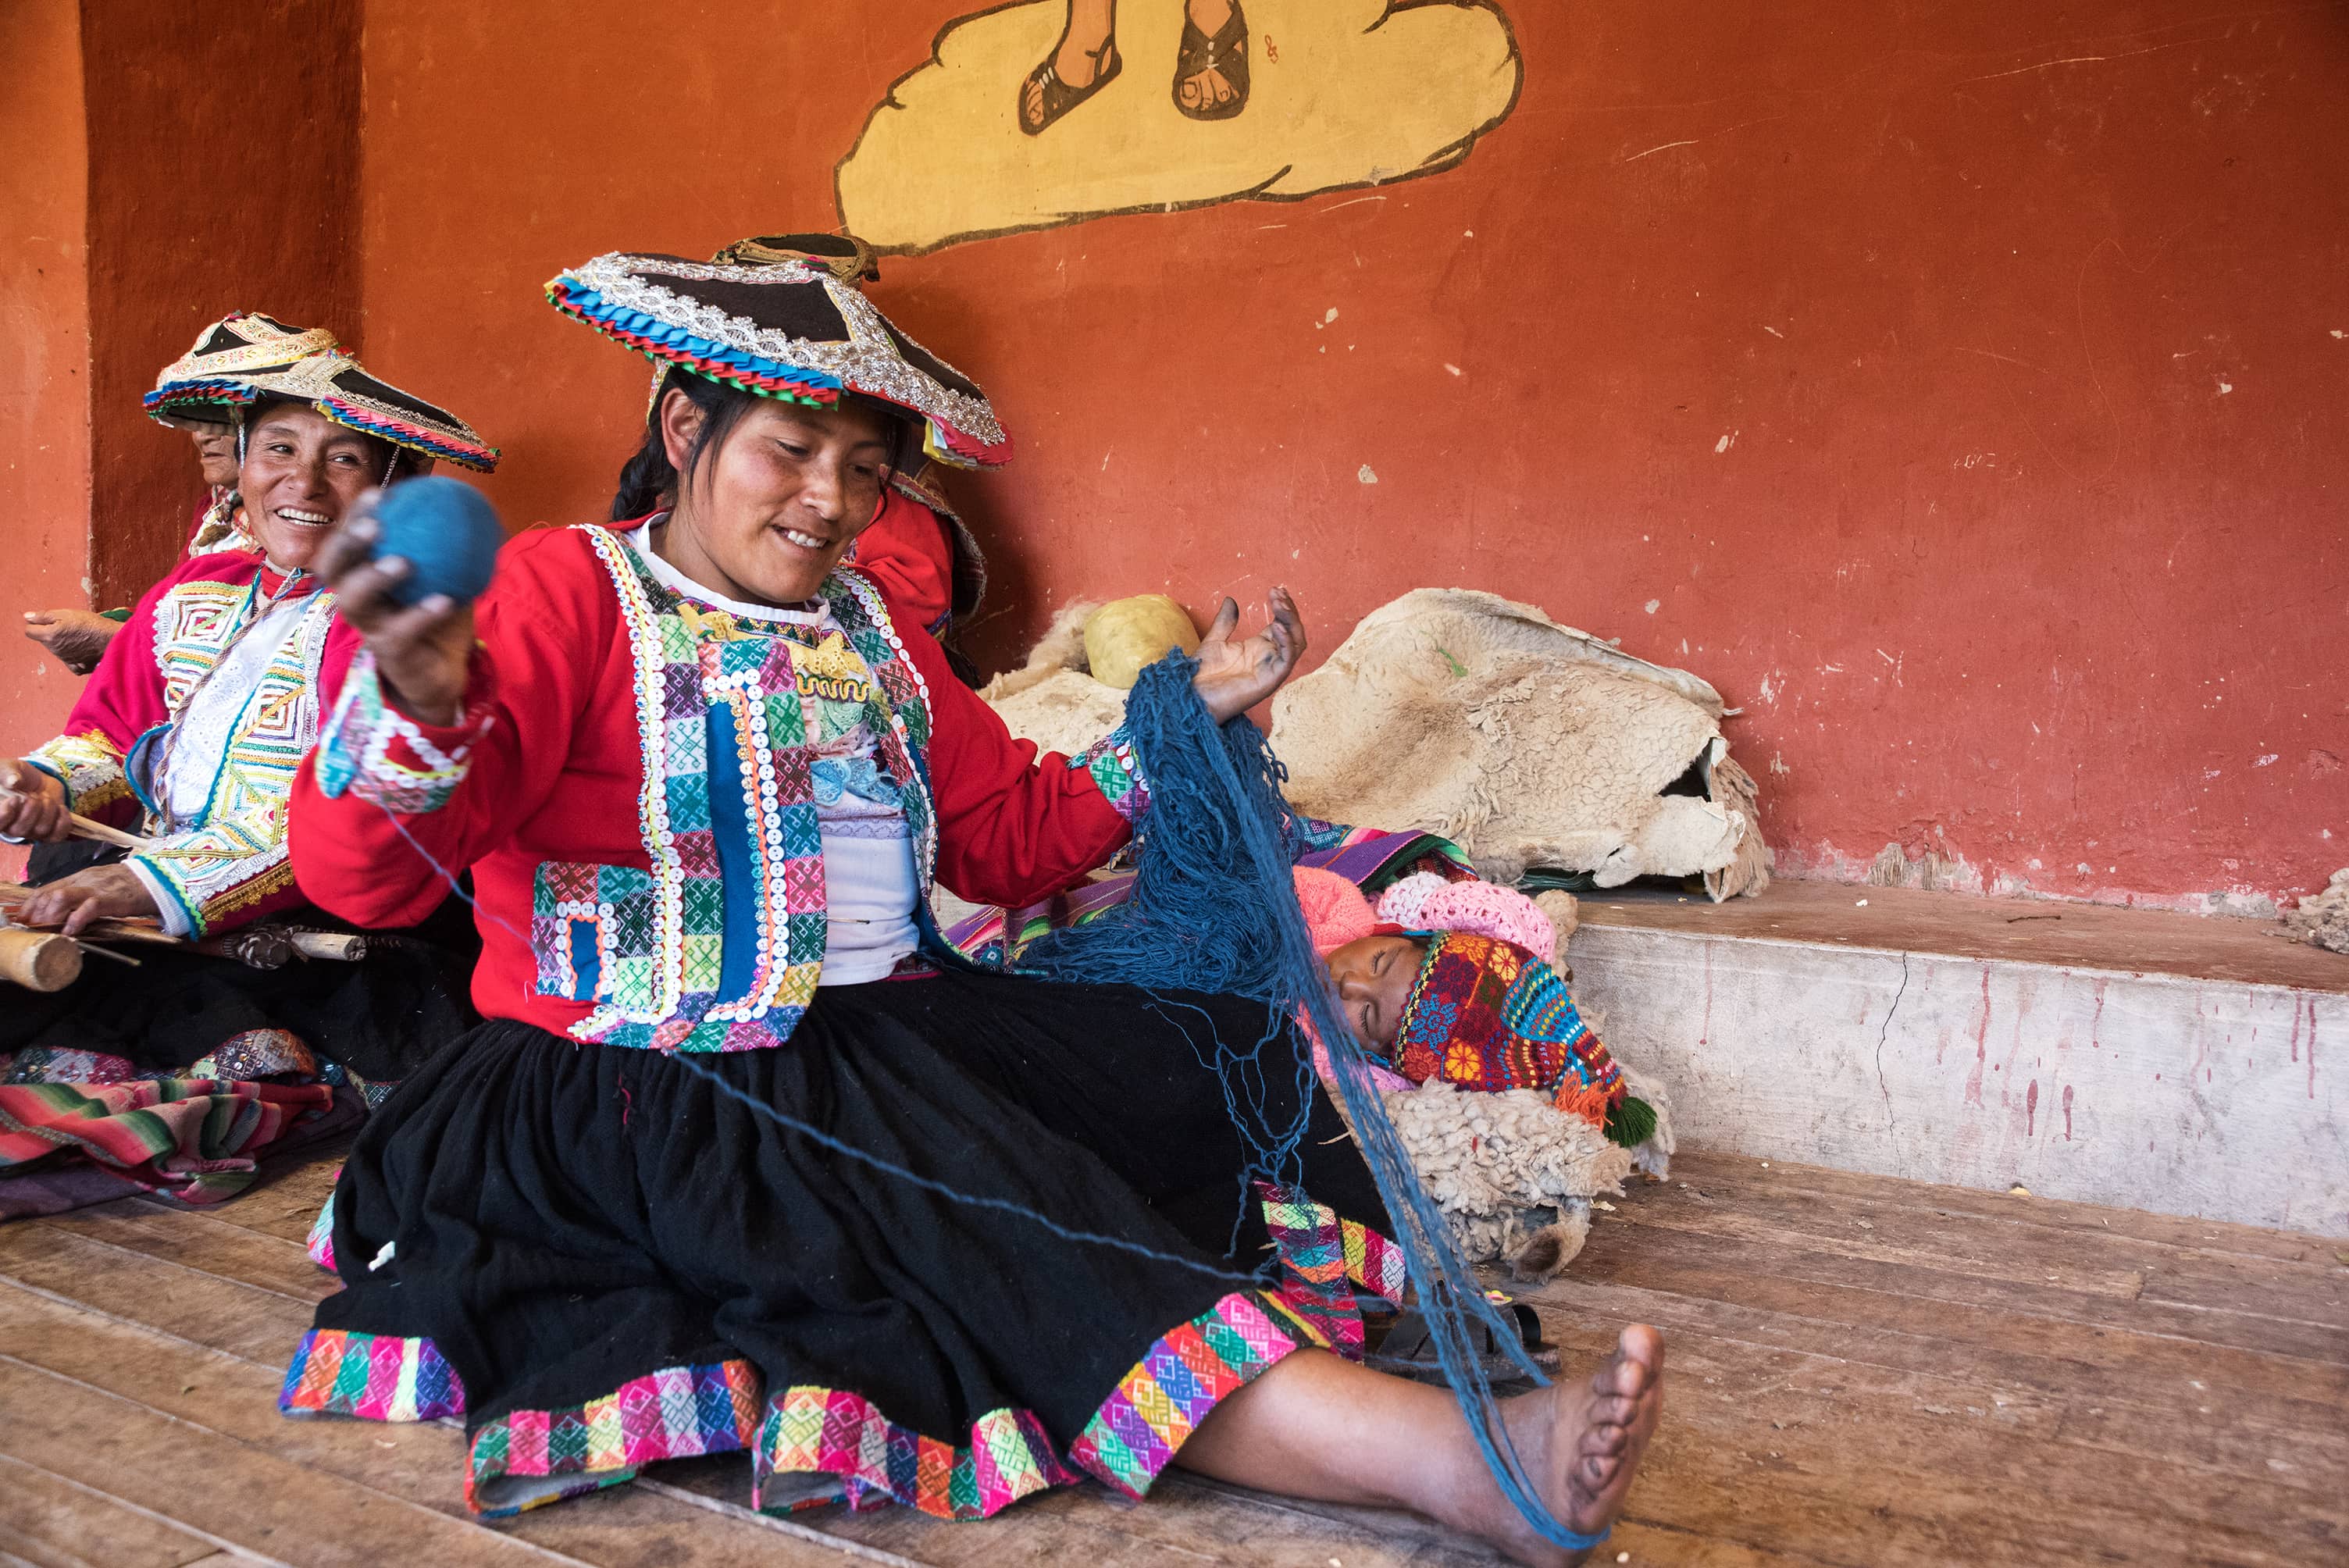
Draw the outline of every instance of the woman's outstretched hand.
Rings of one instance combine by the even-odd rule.
[[[411,607],[393,598],[393,589],[409,573],[409,563],[398,556],[371,557],[379,529],[375,511],[380,490],[361,494],[341,523],[319,547],[310,564],[326,586],[336,593],[337,613],[361,634],[376,660],[378,679],[388,700],[413,719],[441,727],[456,723],[462,714],[468,664],[474,638],[472,611],[440,594],[430,594]]]
[[[47,649],[75,675],[87,676],[94,671],[111,638],[121,629],[121,624],[85,608],[67,608],[45,612],[25,612],[26,635]]]
[[[1237,602],[1226,596],[1198,651],[1194,689],[1218,725],[1265,701],[1292,674],[1307,645],[1303,624],[1288,590],[1275,586],[1267,598],[1268,624],[1254,636],[1234,642],[1240,614]]]

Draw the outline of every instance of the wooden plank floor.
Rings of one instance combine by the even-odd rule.
[[[1961,1563],[2341,1564],[2349,1554],[2349,1254],[2317,1238],[1691,1154],[1666,1184],[1641,1183],[1601,1220],[1581,1261],[1533,1299],[1573,1364],[1634,1319],[1660,1325],[1670,1346],[1666,1417],[1630,1515],[1599,1561],[1769,1568]],[[740,1456],[656,1467],[640,1483],[485,1526],[462,1511],[458,1429],[282,1419],[273,1403],[285,1357],[329,1284],[299,1247],[333,1163],[313,1155],[221,1210],[191,1212],[144,1199],[0,1228],[0,1563],[148,1568],[263,1561],[288,1563],[899,1564],[1241,1563],[1350,1568],[1489,1563],[1491,1557],[1409,1517],[1288,1502],[1174,1476],[1141,1506],[1089,1488],[1034,1500],[986,1524],[943,1525],[904,1510],[765,1520],[740,1506],[748,1478]]]

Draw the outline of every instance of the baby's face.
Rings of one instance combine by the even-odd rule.
[[[1365,1040],[1391,1052],[1398,1037],[1402,1011],[1409,997],[1426,954],[1423,943],[1395,935],[1372,935],[1339,947],[1328,958],[1329,970],[1350,1024]]]

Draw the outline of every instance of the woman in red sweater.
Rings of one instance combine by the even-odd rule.
[[[286,1377],[285,1408],[389,1419],[465,1414],[470,1503],[498,1513],[627,1480],[652,1460],[747,1449],[759,1507],[889,1499],[972,1519],[1084,1472],[1139,1494],[1170,1461],[1281,1492],[1417,1508],[1539,1561],[1560,1561],[1504,1502],[1447,1393],[1353,1365],[1361,1333],[1347,1280],[1399,1296],[1392,1253],[1354,1220],[1381,1220],[1375,1187],[1308,1071],[1262,1073],[1266,1122],[1310,1121],[1288,1168],[1250,1171],[1211,1053],[1268,1037],[1263,1006],[1230,998],[1045,983],[950,966],[926,913],[934,881],[973,901],[1023,904],[1082,880],[1148,810],[1147,761],[1117,732],[1070,759],[1019,743],[843,556],[916,441],[963,461],[1001,461],[1009,448],[979,388],[892,328],[855,290],[819,267],[611,254],[556,278],[553,303],[666,366],[620,522],[523,535],[477,605],[393,600],[405,563],[370,559],[372,525],[348,524],[319,558],[365,642],[295,796],[294,863],[309,895],[362,923],[409,920],[471,866],[485,944],[473,997],[488,1022],[428,1064],[367,1127],[336,1191],[331,1243],[346,1289],[324,1303]],[[1655,1416],[1661,1349],[1642,1329],[1583,1387],[1546,1389],[1506,1406],[1512,1435],[1559,1519],[1595,1531],[1613,1518]],[[1243,642],[1228,601],[1201,652],[1196,691],[1219,718],[1262,701],[1292,669],[1305,642],[1294,605],[1276,590],[1268,628]],[[1300,1179],[1321,1208],[1278,1192],[1264,1215],[1288,1266],[1258,1271],[1263,1230],[1234,1223],[1246,1177]]]

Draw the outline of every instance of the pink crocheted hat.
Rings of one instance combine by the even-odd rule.
[[[1557,952],[1557,930],[1547,915],[1525,895],[1515,890],[1483,882],[1451,882],[1433,873],[1422,872],[1400,880],[1381,893],[1373,918],[1410,931],[1466,931],[1516,944],[1547,961]]]

